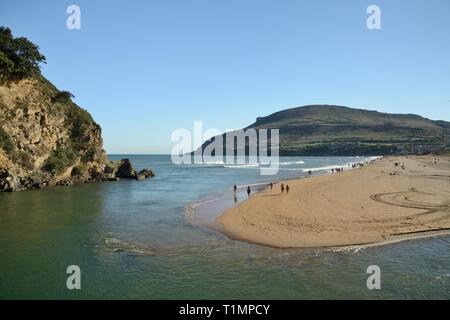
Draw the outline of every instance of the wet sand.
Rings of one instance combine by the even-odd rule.
[[[275,184],[272,191],[268,188],[252,195],[250,199],[227,210],[216,220],[223,225],[223,232],[232,238],[275,247],[326,247],[379,244],[399,241],[406,239],[450,233],[450,157],[410,156],[408,157],[388,157],[360,168],[333,174],[286,181],[290,187],[290,194],[281,193],[280,185],[283,181]],[[405,170],[400,167],[404,162]],[[396,162],[401,165],[395,167]]]

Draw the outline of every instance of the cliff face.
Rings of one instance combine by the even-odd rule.
[[[108,167],[115,167],[107,159],[106,155],[102,148],[101,130],[88,113],[73,103],[68,95],[60,92],[42,76],[8,82],[0,86],[0,190],[7,191],[12,191],[58,184],[67,184],[77,181],[82,182],[109,178],[104,174]]]

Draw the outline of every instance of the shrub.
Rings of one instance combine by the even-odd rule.
[[[90,114],[85,110],[77,106],[70,106],[67,112],[67,116],[69,124],[71,127],[71,138],[77,141],[84,136],[86,131],[91,128],[92,125],[95,124]]]
[[[83,171],[81,167],[80,166],[76,166],[72,169],[71,174],[71,176],[81,176],[83,175]]]
[[[66,170],[70,166],[76,161],[77,155],[73,150],[69,149],[63,149],[59,148],[59,149],[52,151],[52,152],[45,162],[43,168],[48,172],[55,174],[60,174]]]
[[[15,150],[11,152],[11,156],[12,160],[28,170],[33,170],[34,168],[34,163],[33,159],[30,155],[30,154],[24,151],[19,150]]]
[[[1,126],[0,129],[0,148],[1,148],[8,154],[9,154],[13,151],[14,147],[14,146],[9,136],[4,130]]]
[[[81,160],[84,162],[90,162],[95,161],[96,157],[96,151],[93,147],[89,147],[83,155]]]
[[[68,91],[60,91],[52,98],[52,102],[55,103],[68,103],[73,101],[70,99],[74,98],[74,95]]]

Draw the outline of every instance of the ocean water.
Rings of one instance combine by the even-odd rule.
[[[278,299],[394,299],[450,299],[450,237],[444,236],[406,241],[389,245],[360,249],[276,249],[228,239],[211,227],[218,212],[234,204],[231,187],[235,184],[239,185],[238,201],[245,199],[244,191],[248,184],[255,190],[271,181],[304,176],[309,167],[316,174],[325,174],[333,165],[344,166],[348,163],[362,161],[364,158],[308,157],[281,157],[278,176],[261,176],[258,167],[231,167],[220,164],[174,166],[168,156],[110,156],[115,159],[129,157],[137,168],[151,167],[157,173],[154,178],[143,181],[120,181],[0,195],[0,299]],[[66,267],[77,264],[81,270],[81,290],[68,290],[66,286]],[[366,285],[367,275],[366,270],[369,265],[378,265],[381,270],[381,290],[369,290]]]

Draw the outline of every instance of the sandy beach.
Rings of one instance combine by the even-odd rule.
[[[382,243],[407,238],[450,232],[450,158],[429,156],[402,156],[385,158],[360,168],[353,169],[345,168],[344,172],[285,181],[290,187],[289,194],[281,193],[280,185],[283,181],[275,184],[272,191],[268,188],[251,195],[250,199],[226,211],[216,219],[223,225],[224,233],[232,238],[265,245],[284,248],[295,247],[326,247]]]

